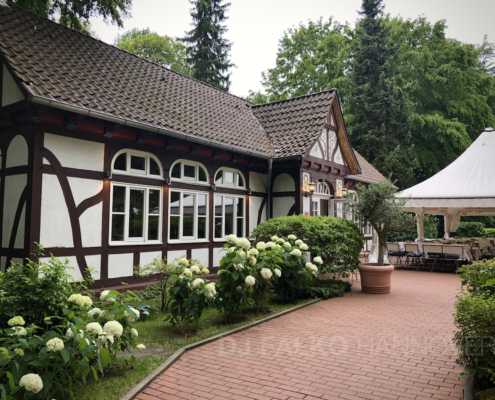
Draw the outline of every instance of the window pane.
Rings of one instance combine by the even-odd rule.
[[[239,174],[237,174],[237,186],[244,187],[244,181],[241,175]]]
[[[243,229],[243,220],[242,218],[238,218],[237,221],[237,235],[238,237],[242,237],[244,236]]]
[[[180,213],[180,193],[178,192],[171,192],[171,193],[170,214],[177,215],[181,214]]]
[[[171,173],[171,177],[176,178],[181,178],[181,163],[176,163],[173,168]]]
[[[115,212],[125,212],[125,195],[126,189],[125,187],[117,186],[113,186],[113,198],[112,211]]]
[[[114,163],[114,169],[117,170],[126,171],[127,169],[127,153],[122,153],[124,154],[120,154],[116,159]]]
[[[225,174],[225,184],[233,184],[234,182],[234,174],[235,173],[226,171]]]
[[[143,237],[143,222],[144,200],[144,190],[139,190],[131,189],[130,192],[129,219],[129,238],[139,238]]]
[[[131,155],[131,169],[143,171],[145,171],[145,158],[143,157],[135,156]]]
[[[234,199],[232,198],[226,197],[225,200],[225,235],[229,235],[234,233]]]
[[[198,194],[198,215],[206,215],[207,203],[207,196],[202,194]]]
[[[215,196],[215,216],[222,216],[222,203],[223,197],[221,196]]]
[[[159,236],[158,237],[159,231],[159,217],[153,216],[149,216],[148,219],[148,240],[158,240]]]
[[[198,172],[199,178],[198,180],[202,182],[206,182],[207,180],[207,176],[205,171],[202,167],[198,167]]]
[[[222,184],[223,182],[223,171],[219,171],[216,175],[215,179],[215,183],[218,184]]]
[[[222,218],[217,218],[219,217],[215,218],[215,238],[222,238]]]
[[[194,236],[194,201],[195,195],[189,194],[183,194],[183,223],[182,230],[183,228],[182,235],[184,237],[190,237]]]
[[[149,214],[159,214],[160,212],[160,194],[159,190],[151,189],[149,191]]]
[[[171,216],[170,219],[170,239],[179,239],[179,223],[180,217],[178,216]]]
[[[195,166],[185,164],[184,167],[184,177],[187,178],[196,178],[196,172],[195,174],[196,168]]]
[[[125,216],[123,215],[116,214],[112,215],[112,227],[111,240],[114,241],[123,241],[124,239],[124,222]]]
[[[244,199],[242,198],[238,198],[237,201],[237,217],[243,217],[244,215]]]
[[[160,169],[158,164],[154,159],[150,157],[150,174],[155,175],[160,175]]]
[[[199,218],[198,219],[198,239],[205,239],[206,237],[206,219],[205,217],[201,217]]]

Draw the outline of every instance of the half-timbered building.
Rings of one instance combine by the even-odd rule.
[[[382,181],[384,177],[352,149],[347,134],[336,89],[263,105],[257,105],[155,64],[14,6],[0,8],[0,152],[1,158],[0,211],[1,268],[28,257],[39,243],[45,247],[45,254],[68,259],[75,268],[74,275],[79,278],[91,266],[97,286],[140,282],[132,276],[135,266],[148,263],[158,256],[172,259],[183,255],[201,260],[209,268],[218,267],[225,238],[229,234],[247,236],[259,224],[269,218],[298,214],[327,215],[346,218],[343,193],[358,182],[369,183]],[[365,226],[364,235],[372,234]]]

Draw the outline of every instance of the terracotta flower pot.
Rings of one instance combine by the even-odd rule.
[[[383,265],[379,265],[375,263],[365,263],[358,266],[360,274],[361,280],[362,291],[366,293],[379,294],[383,294],[390,293],[391,282],[391,278],[394,267],[392,264]]]

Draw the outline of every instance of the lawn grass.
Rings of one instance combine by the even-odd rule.
[[[300,300],[290,303],[283,303],[269,300],[268,305],[270,309],[270,313],[258,314],[252,309],[244,309],[241,313],[240,321],[230,325],[225,322],[223,314],[219,314],[215,308],[206,309],[201,318],[198,327],[194,327],[186,336],[182,335],[177,328],[173,327],[170,323],[164,321],[166,314],[152,313],[146,321],[137,321],[132,325],[140,332],[136,343],[144,343],[147,348],[158,347],[173,352],[182,347],[233,329],[276,313],[312,301],[308,300]],[[109,370],[103,379],[96,381],[90,379],[87,385],[74,386],[75,399],[80,400],[118,400],[148,374],[166,360],[155,356],[137,360],[132,368],[124,367],[124,362],[120,361]],[[152,304],[159,307],[159,298],[144,301],[145,304]]]

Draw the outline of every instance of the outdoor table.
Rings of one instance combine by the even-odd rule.
[[[466,259],[470,262],[474,260],[478,260],[481,256],[481,250],[476,248],[473,250],[477,250],[477,258],[472,254],[470,246],[467,244],[463,244],[464,250],[464,255]],[[433,243],[430,241],[426,241],[424,242],[411,242],[411,244],[417,244],[420,251],[421,250],[422,251],[424,243],[425,244],[436,244],[438,243]],[[401,250],[405,250],[405,242],[399,242],[399,246]],[[456,246],[456,244],[452,244],[447,245],[439,243],[437,244],[444,246]]]

